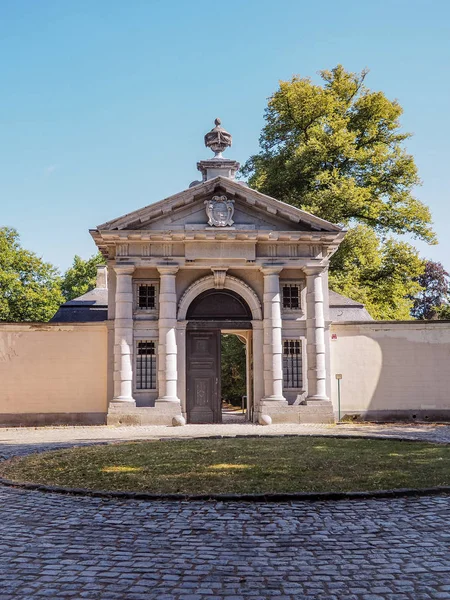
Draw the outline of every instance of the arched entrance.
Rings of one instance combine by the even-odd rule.
[[[208,289],[199,294],[190,304],[186,316],[187,320],[186,357],[187,372],[186,377],[186,411],[188,423],[222,423],[221,390],[221,335],[222,331],[233,332],[238,331],[246,336],[249,348],[251,342],[250,335],[252,328],[252,312],[246,301],[235,291],[228,289]],[[250,381],[248,363],[247,374],[247,381]]]

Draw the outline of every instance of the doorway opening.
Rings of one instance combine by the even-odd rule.
[[[246,420],[248,399],[247,392],[247,337],[245,333],[227,332],[221,331],[221,396],[222,422],[227,423],[238,423]]]

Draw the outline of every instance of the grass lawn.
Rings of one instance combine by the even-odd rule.
[[[233,439],[137,442],[54,451],[11,460],[0,464],[0,475],[13,481],[40,483],[100,490],[143,491],[154,493],[204,494],[209,493],[255,493],[317,491],[358,491],[410,487],[414,488],[450,485],[450,447],[436,444],[389,440],[345,439],[308,437]]]

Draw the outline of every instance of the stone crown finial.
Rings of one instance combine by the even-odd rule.
[[[227,147],[231,147],[232,143],[232,138],[231,134],[221,127],[221,121],[218,117],[215,120],[215,127],[205,135],[205,146],[211,149],[215,154],[215,158],[222,158],[222,153]]]

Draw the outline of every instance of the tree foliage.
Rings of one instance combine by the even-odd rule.
[[[438,319],[445,320],[450,320],[450,302],[446,304],[441,306],[437,311],[437,315]]]
[[[221,380],[222,398],[228,402],[240,407],[242,396],[246,395],[246,362],[245,345],[236,335],[230,334],[225,334],[221,336]]]
[[[414,297],[421,289],[418,280],[423,270],[423,261],[412,246],[404,242],[391,239],[383,243],[372,228],[360,225],[350,229],[330,264],[329,280],[331,288],[340,293],[364,304],[374,319],[409,319]]]
[[[54,315],[63,300],[60,289],[60,277],[56,268],[41,259],[35,254],[21,247],[19,235],[15,228],[1,227],[0,232],[0,321],[21,322],[46,322]]]
[[[446,319],[450,317],[450,283],[449,274],[440,262],[426,261],[424,271],[417,280],[422,289],[414,299],[412,314],[416,319]]]
[[[96,282],[97,266],[106,263],[102,254],[99,252],[85,261],[80,256],[75,255],[72,265],[64,274],[61,286],[62,292],[66,301],[76,298],[95,288]]]
[[[278,89],[269,100],[265,115],[266,124],[260,138],[261,153],[251,157],[244,166],[243,173],[250,176],[249,184],[262,192],[299,207],[334,223],[348,224],[354,221],[370,226],[380,233],[408,233],[430,242],[435,240],[431,225],[430,210],[413,196],[412,189],[420,183],[414,159],[403,149],[403,142],[411,135],[400,131],[400,118],[402,109],[398,102],[389,100],[382,92],[373,92],[364,85],[367,70],[359,74],[347,72],[340,64],[334,70],[320,72],[324,85],[314,85],[309,78],[292,77],[291,81],[281,81]]]
[[[258,190],[330,221],[350,228],[346,239],[331,260],[330,283],[332,289],[365,303],[373,318],[394,319],[408,319],[413,303],[411,297],[420,290],[418,279],[424,267],[414,247],[397,239],[399,234],[406,234],[435,244],[429,208],[414,197],[413,190],[420,182],[413,157],[406,152],[403,144],[411,135],[401,131],[400,120],[402,109],[397,101],[391,101],[382,92],[369,90],[364,83],[368,72],[350,73],[339,65],[330,71],[321,71],[322,85],[316,85],[308,78],[294,77],[289,81],[281,81],[277,90],[269,100],[265,115],[266,123],[261,133],[259,154],[252,156],[243,167],[243,174],[249,177],[249,184]]]

